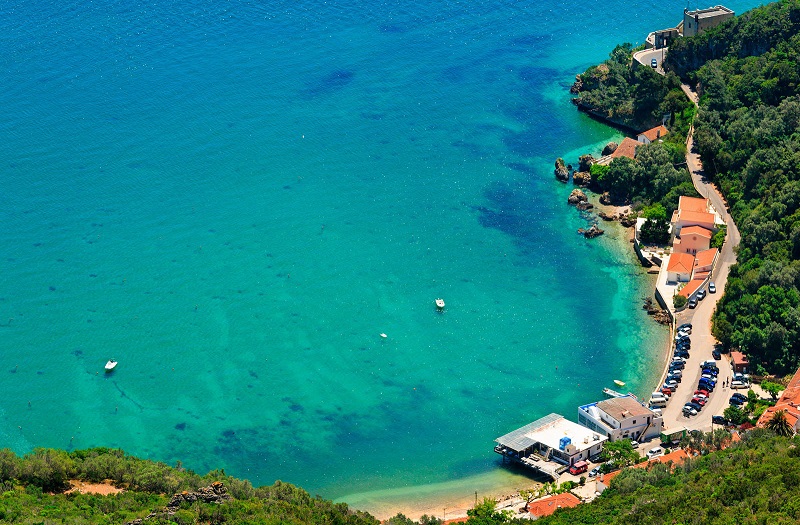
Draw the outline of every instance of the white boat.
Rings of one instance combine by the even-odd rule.
[[[444,299],[438,298],[435,301],[436,307],[439,309],[444,309],[445,305]]]
[[[609,395],[607,396],[618,398],[624,397],[627,395],[622,393],[618,392],[606,387],[607,388],[603,388],[603,390],[604,394]]]
[[[105,365],[105,370],[106,372],[110,372],[114,370],[117,365],[117,361],[112,359],[108,361]]]
[[[380,336],[382,338],[386,338],[388,337],[386,333],[381,333]]]
[[[613,381],[616,385],[621,386],[625,386],[625,382],[624,382],[620,380],[616,379]]]

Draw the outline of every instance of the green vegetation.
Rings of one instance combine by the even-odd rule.
[[[662,76],[649,67],[634,67],[632,63],[632,45],[627,43],[617,46],[612,52],[609,58],[601,64],[587,69],[580,77],[582,85],[578,96],[575,101],[581,108],[611,121],[635,130],[649,129],[661,123],[663,115],[669,113],[676,119],[686,118],[683,112],[692,106],[680,89],[680,80],[674,74]]]
[[[664,205],[656,203],[647,207],[642,210],[641,216],[647,219],[642,225],[640,232],[641,241],[645,243],[660,244],[664,244],[668,242],[670,238],[670,233],[669,229],[670,225]]]
[[[747,433],[741,442],[721,451],[712,451],[715,447],[709,445],[707,454],[693,457],[670,473],[670,466],[659,464],[647,469],[626,469],[612,480],[609,489],[593,502],[569,509],[561,509],[551,516],[537,520],[536,524],[547,525],[563,524],[658,525],[667,523],[728,524],[760,523],[781,524],[798,523],[800,515],[800,440],[774,436],[771,432],[758,429]],[[713,441],[714,437],[707,434],[696,439]]]
[[[249,482],[228,476],[222,471],[212,471],[203,477],[187,470],[129,456],[118,450],[99,448],[68,453],[62,450],[38,449],[20,458],[8,449],[0,450],[0,523],[37,524],[65,523],[76,524],[121,524],[164,508],[173,493],[205,487],[216,481],[222,481],[233,499],[225,504],[197,503],[182,506],[170,519],[165,516],[148,522],[156,524],[224,523],[229,524],[305,524],[378,525],[378,521],[368,514],[350,510],[346,504],[336,504],[318,497],[312,497],[306,492],[289,484],[278,482],[271,486],[254,488]],[[118,494],[106,496],[63,492],[72,478],[86,482],[101,482],[106,480],[127,490]],[[436,525],[439,521],[429,519],[425,525]]]
[[[800,201],[800,95],[800,0],[785,0],[756,9],[694,38],[681,40],[669,50],[667,65],[691,81],[696,81],[701,95],[701,107],[695,122],[695,141],[706,171],[720,186],[741,233],[738,263],[731,270],[724,297],[718,306],[713,321],[713,334],[727,347],[741,348],[755,366],[772,372],[785,373],[800,367]]]
[[[686,306],[688,302],[688,298],[684,296],[680,295],[674,295],[673,298],[673,305],[675,309],[680,309]]]

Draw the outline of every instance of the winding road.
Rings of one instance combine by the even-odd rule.
[[[694,152],[693,128],[690,129],[687,145],[686,161],[694,185],[700,195],[709,199],[727,225],[727,234],[713,277],[718,293],[708,294],[705,299],[699,302],[696,309],[686,309],[676,315],[676,325],[689,322],[693,325],[691,357],[686,363],[682,380],[667,407],[662,410],[665,428],[670,430],[682,427],[704,431],[709,431],[712,427],[711,420],[713,415],[722,415],[732,392],[730,387],[723,388],[723,381],[731,379],[732,369],[727,355],[723,354],[723,360],[718,362],[719,370],[718,383],[707,404],[697,416],[685,417],[682,412],[683,405],[691,400],[701,374],[700,362],[712,359],[712,351],[717,342],[711,334],[711,319],[717,302],[723,293],[731,265],[736,262],[736,248],[740,241],[740,234],[731,217],[724,199],[716,186],[705,177],[699,155]],[[682,89],[696,106],[699,98],[688,86],[683,84]]]

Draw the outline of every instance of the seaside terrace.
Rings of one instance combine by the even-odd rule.
[[[510,461],[543,473],[555,479],[564,471],[577,461],[586,460],[599,454],[602,449],[602,445],[608,438],[569,420],[558,414],[552,413],[496,439],[495,452],[503,456],[503,462]]]

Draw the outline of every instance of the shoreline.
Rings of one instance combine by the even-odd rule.
[[[469,477],[440,484],[416,486],[348,495],[337,500],[369,513],[381,521],[387,520],[400,513],[416,522],[424,515],[453,520],[467,517],[467,511],[474,506],[476,499],[474,491],[459,491],[466,496],[456,496],[452,490],[457,486],[466,483]],[[541,487],[543,483],[530,478],[522,484],[518,475],[509,480],[491,479],[499,473],[491,472],[472,477],[473,487],[484,486],[478,490],[477,500],[481,501],[486,497],[497,500],[497,510],[511,510],[514,516],[527,516],[518,512],[525,502],[519,495],[519,490]],[[618,221],[610,221],[606,229],[620,229],[607,236],[636,268],[644,269],[633,249],[634,228],[622,226]],[[670,326],[664,349],[653,354],[655,361],[651,369],[654,383],[645,391],[650,392],[656,390],[666,371],[671,350],[672,326]],[[581,188],[588,193],[589,200],[595,207],[592,213],[603,212],[617,215],[630,211],[630,205],[605,205],[599,203],[600,194]],[[576,486],[572,491],[580,496],[583,501],[594,497],[594,485],[589,478],[584,486]],[[648,284],[654,289],[657,274],[645,273]],[[642,385],[648,385],[650,381],[645,381]],[[598,218],[601,224],[607,222]],[[510,477],[514,474],[507,472]]]

